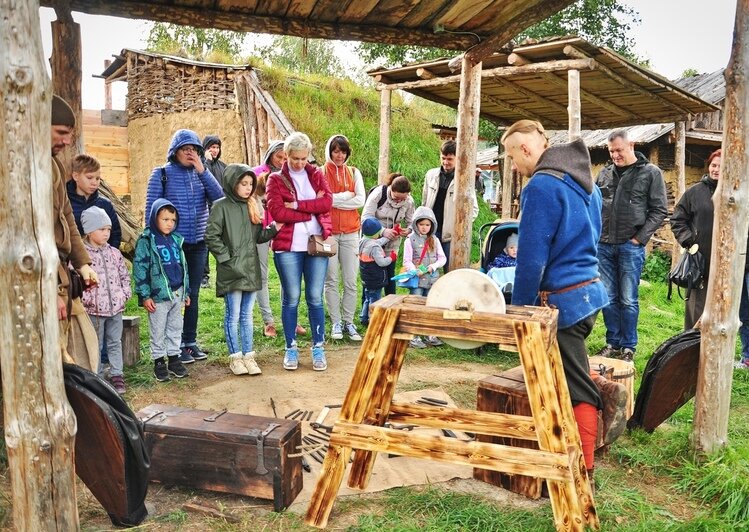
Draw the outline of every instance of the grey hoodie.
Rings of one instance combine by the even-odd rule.
[[[560,178],[566,173],[589,194],[593,191],[593,180],[591,170],[591,161],[589,152],[582,139],[578,138],[571,143],[557,145],[547,148],[539,159],[534,173],[542,172]]]

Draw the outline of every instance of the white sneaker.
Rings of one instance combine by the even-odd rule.
[[[230,368],[234,375],[244,375],[249,373],[247,367],[245,366],[243,358],[241,354],[230,355]]]
[[[425,343],[429,346],[440,346],[444,344],[438,337],[434,336],[428,336]]]
[[[331,338],[334,340],[339,340],[343,339],[343,326],[342,322],[336,322],[332,324],[331,333]]]
[[[412,339],[411,339],[409,343],[410,347],[420,349],[426,348],[427,346],[423,340],[420,336],[416,336]]]
[[[349,336],[350,340],[358,342],[362,341],[362,337],[361,337],[353,323],[347,323],[345,326],[345,333]]]
[[[262,373],[262,372],[254,358],[254,350],[253,352],[245,353],[243,357],[243,362],[247,370],[249,375],[257,375]]]

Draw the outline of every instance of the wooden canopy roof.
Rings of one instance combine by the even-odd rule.
[[[498,124],[508,124],[523,118],[539,119],[548,129],[566,129],[568,118],[567,106],[568,96],[566,70],[577,69],[580,73],[583,129],[595,129],[639,124],[682,121],[692,115],[718,109],[660,76],[603,47],[595,46],[578,37],[568,37],[547,42],[516,47],[512,53],[496,53],[483,60],[480,110],[482,116]],[[389,69],[376,69],[368,72],[378,83],[378,89],[402,89],[427,99],[457,108],[460,90],[460,75],[453,73],[448,65],[448,59]]]
[[[40,5],[48,7],[68,6],[71,10],[93,14],[159,21],[194,26],[246,32],[268,33],[304,37],[429,46],[458,50],[465,50],[482,42],[481,48],[502,46],[527,27],[549,16],[570,4],[572,0],[210,0],[41,0]]]

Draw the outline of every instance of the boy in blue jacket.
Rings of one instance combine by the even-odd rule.
[[[180,358],[180,344],[183,326],[182,307],[190,305],[189,284],[185,255],[182,249],[184,238],[174,231],[178,224],[179,216],[177,210],[171,202],[160,197],[152,203],[149,219],[149,223],[137,241],[133,263],[133,275],[139,302],[148,312],[151,355],[154,362],[154,375],[159,382],[169,381],[171,375],[177,378],[183,378],[189,375]]]

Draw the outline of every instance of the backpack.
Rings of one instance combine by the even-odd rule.
[[[381,195],[378,201],[376,209],[380,209],[387,199],[387,189],[388,185],[375,185],[374,187],[370,188],[367,194],[367,198],[378,188],[382,188]]]
[[[161,177],[162,193],[162,197],[166,198],[166,194],[167,176],[166,171],[164,166],[162,166],[160,170],[161,170]]]
[[[667,299],[671,300],[672,289],[672,285],[676,285],[680,298],[681,296],[680,287],[686,288],[686,296],[681,299],[688,300],[692,289],[698,289],[702,287],[705,270],[705,260],[702,254],[698,251],[690,252],[690,250],[682,250],[682,253],[677,263],[669,273],[668,278],[669,283],[668,288]]]

